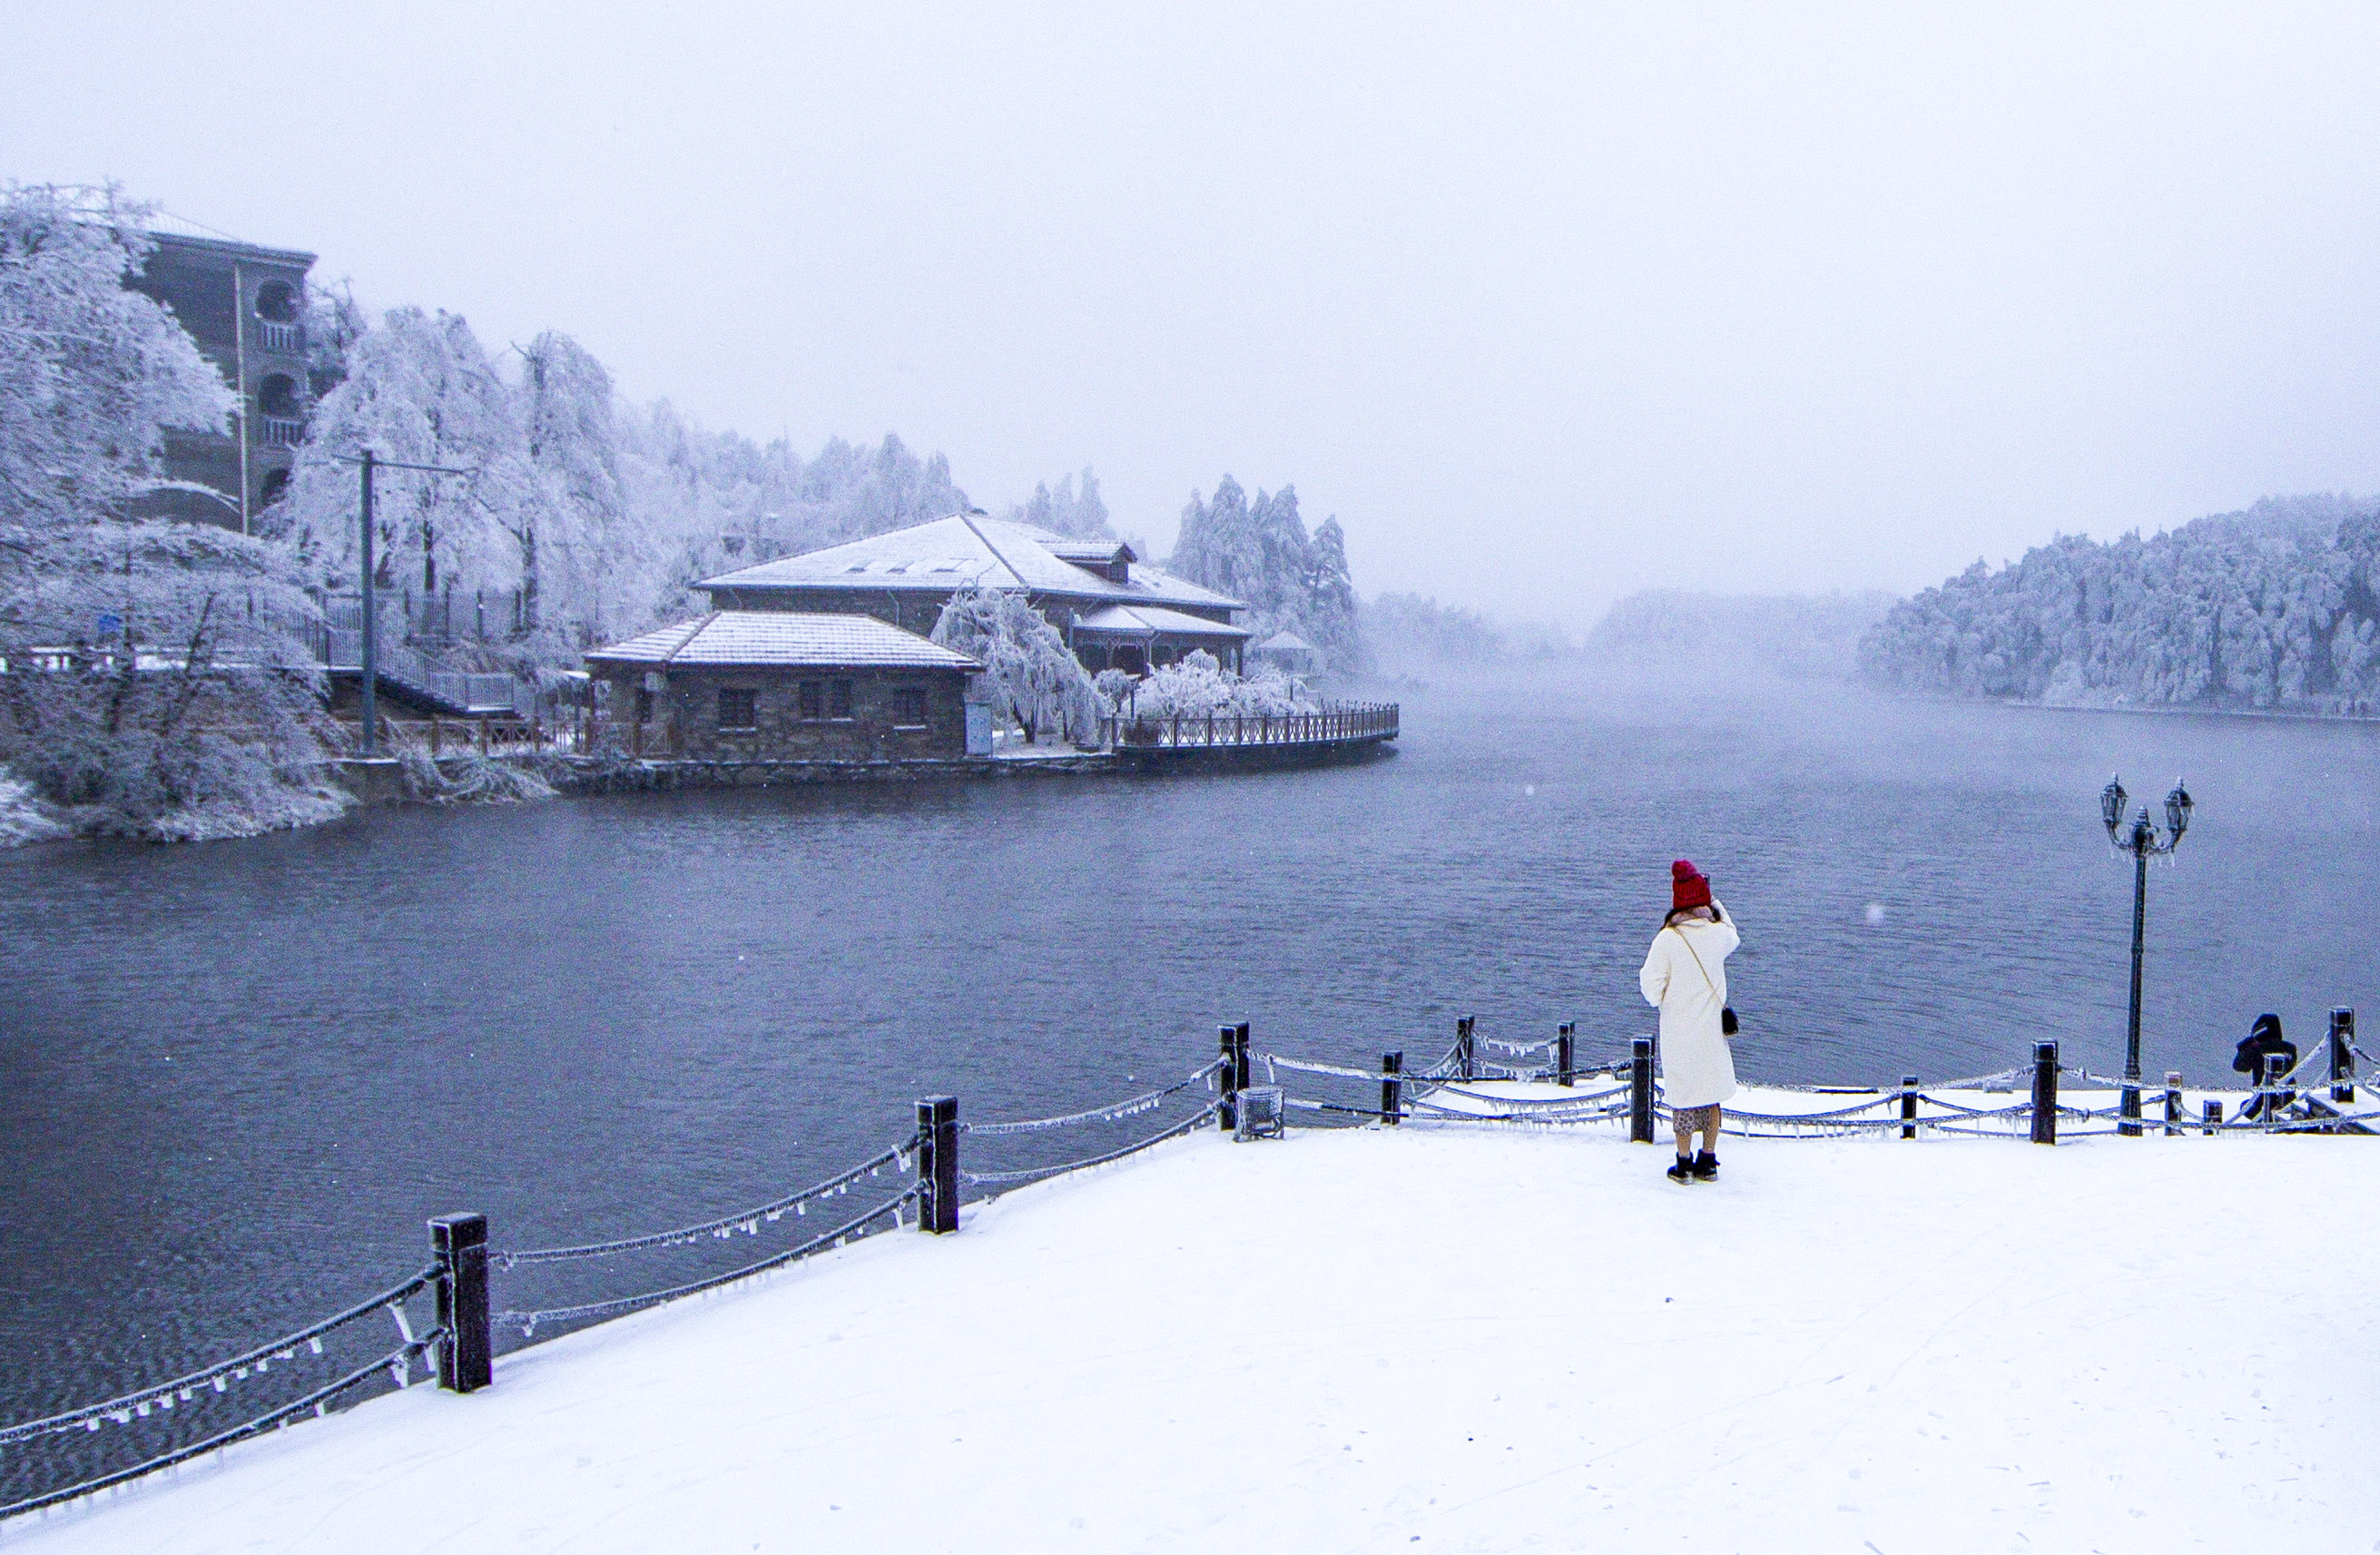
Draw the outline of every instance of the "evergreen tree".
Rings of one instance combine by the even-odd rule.
[[[1245,624],[1260,639],[1281,631],[1295,632],[1322,650],[1331,666],[1343,671],[1356,669],[1362,656],[1355,598],[1345,552],[1343,527],[1332,516],[1311,537],[1305,529],[1293,484],[1249,501],[1237,482],[1226,474],[1210,503],[1195,492],[1183,512],[1179,540],[1167,567],[1189,579],[1243,601],[1250,609]]]
[[[1334,515],[1317,528],[1309,544],[1304,577],[1302,613],[1311,640],[1332,668],[1349,672],[1360,667],[1356,601],[1345,551],[1343,529]]]
[[[1062,477],[1054,491],[1045,482],[1037,482],[1034,496],[1029,503],[1013,505],[1006,516],[1009,521],[1039,528],[1065,537],[1097,540],[1115,539],[1095,473],[1087,465],[1080,473],[1079,492],[1073,475]]]

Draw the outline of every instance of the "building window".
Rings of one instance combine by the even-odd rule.
[[[291,478],[289,468],[278,468],[269,470],[263,477],[259,492],[259,507],[269,507],[282,498],[286,492]]]
[[[296,293],[288,282],[278,280],[269,280],[258,288],[255,306],[257,314],[266,321],[284,323],[294,322],[298,315]]]
[[[757,730],[757,693],[751,688],[721,687],[718,692],[718,727],[722,732],[753,732]]]
[[[798,686],[797,717],[802,721],[814,722],[824,718],[823,683],[817,681],[802,681]]]
[[[1172,662],[1175,656],[1174,650],[1170,646],[1156,646],[1150,651],[1150,661],[1154,665],[1161,667]]]
[[[892,693],[892,723],[895,728],[916,729],[927,727],[927,694],[921,687],[898,687]]]
[[[265,377],[260,385],[258,395],[258,407],[263,416],[279,419],[294,419],[301,413],[295,380],[290,375],[275,372]]]
[[[827,683],[828,692],[828,718],[836,721],[849,721],[854,718],[853,682],[847,679],[838,679]]]
[[[650,723],[652,719],[654,694],[650,688],[638,687],[636,693],[636,723],[640,725]]]

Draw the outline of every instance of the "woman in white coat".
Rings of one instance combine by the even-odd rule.
[[[1664,1090],[1673,1116],[1677,1160],[1666,1173],[1678,1183],[1716,1178],[1718,1165],[1716,1151],[1723,1104],[1738,1089],[1731,1054],[1721,1023],[1728,1002],[1724,959],[1741,943],[1737,928],[1711,894],[1709,881],[1690,861],[1680,859],[1672,865],[1673,905],[1653,942],[1639,977],[1644,998],[1660,1009],[1659,1049]],[[1694,1136],[1699,1133],[1706,1143],[1698,1154],[1693,1150]]]

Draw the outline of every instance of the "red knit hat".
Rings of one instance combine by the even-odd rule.
[[[1672,864],[1673,911],[1709,906],[1712,901],[1709,881],[1690,860],[1679,859]]]

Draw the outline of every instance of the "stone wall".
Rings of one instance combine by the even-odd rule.
[[[601,671],[609,683],[606,740],[623,755],[638,747],[631,734],[647,673],[662,677],[642,732],[641,755],[659,759],[866,761],[960,758],[965,755],[965,674],[952,670],[822,669],[742,669],[716,666],[676,666],[650,672],[607,664]],[[756,729],[747,732],[720,727],[721,691],[752,691]],[[901,728],[896,718],[896,694],[905,689],[924,693],[924,726]],[[801,687],[806,681],[819,686],[820,717],[803,717]],[[834,718],[833,685],[847,681],[851,689],[850,716]]]

